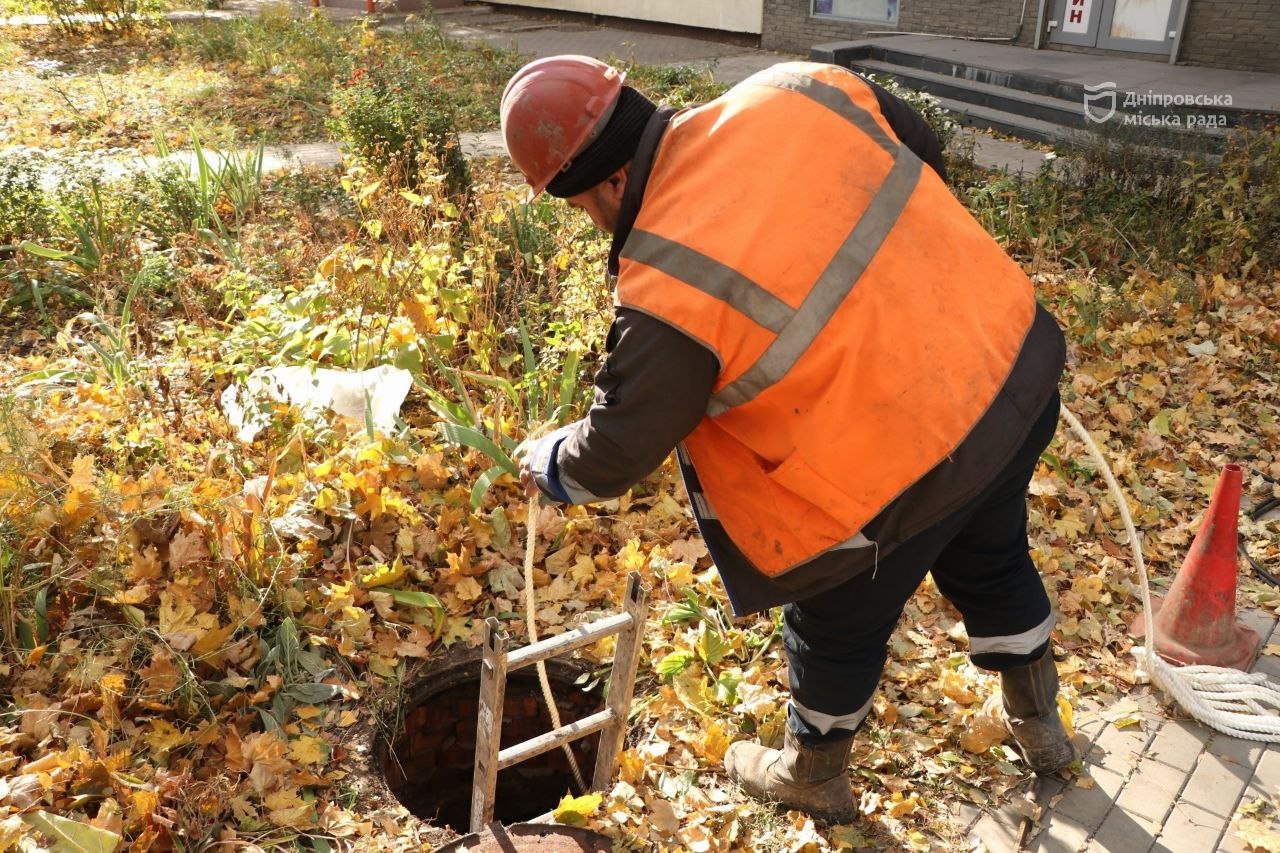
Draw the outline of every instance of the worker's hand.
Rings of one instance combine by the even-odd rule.
[[[527,497],[532,498],[540,495],[541,491],[536,483],[531,469],[526,456],[519,459],[519,481]]]
[[[532,440],[527,440],[517,447],[513,454],[519,469],[519,481],[526,495],[530,498],[540,497],[545,501],[563,501],[565,498],[556,498],[553,490],[559,486],[551,484],[553,477],[547,472],[554,469],[554,461],[552,456],[559,444],[569,432],[570,427],[563,427],[551,433]]]

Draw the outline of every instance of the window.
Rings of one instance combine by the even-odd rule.
[[[874,22],[890,24],[896,23],[898,15],[898,0],[812,0],[812,15],[817,16],[825,16],[859,21]]]

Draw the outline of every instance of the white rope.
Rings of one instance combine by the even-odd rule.
[[[1145,562],[1138,535],[1131,518],[1124,495],[1103,455],[1081,422],[1063,404],[1060,414],[1085,445],[1114,497],[1131,544],[1140,585],[1149,645],[1134,650],[1143,671],[1194,718],[1225,734],[1243,739],[1280,743],[1280,686],[1268,680],[1265,675],[1215,666],[1174,666],[1155,653],[1155,625]]]
[[[536,623],[536,603],[533,574],[538,514],[538,498],[530,497],[527,519],[527,536],[524,569],[527,632],[530,645],[538,642]],[[548,709],[553,729],[558,729],[562,726],[558,707],[554,700],[546,670],[545,661],[537,661],[536,667],[545,703]],[[570,745],[566,743],[561,746],[567,757],[579,791],[584,793],[588,790],[580,767]]]

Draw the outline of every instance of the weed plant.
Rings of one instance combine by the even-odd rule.
[[[944,107],[936,96],[915,90],[902,85],[893,77],[886,75],[868,75],[871,80],[905,102],[925,119],[937,138],[941,149],[946,152],[956,138],[959,127],[952,113]]]
[[[1082,270],[1095,270],[1102,281],[1123,282],[1138,269],[1188,279],[1219,274],[1237,278],[1280,267],[1280,139],[1273,131],[1239,130],[1229,137],[1220,157],[1210,157],[1199,151],[1181,152],[1137,144],[1131,139],[1103,139],[1052,162],[1036,174],[970,178],[959,190],[969,209],[1014,257],[1025,262],[1042,261]]]
[[[627,74],[627,83],[645,94],[657,103],[679,108],[707,102],[724,93],[730,87],[715,81],[711,69],[685,65],[661,66],[646,65],[627,60],[613,58],[609,61]]]

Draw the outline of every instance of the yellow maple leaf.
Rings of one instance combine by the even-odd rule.
[[[959,739],[961,747],[970,752],[978,754],[984,753],[993,746],[1004,741],[1007,733],[1003,722],[993,716],[985,715],[977,715],[971,719],[966,729]]]
[[[72,464],[72,473],[68,481],[69,487],[85,492],[96,491],[94,484],[94,476],[95,456],[88,454],[82,454],[75,457]]]
[[[619,757],[619,763],[620,779],[630,784],[635,784],[643,779],[647,762],[635,749],[631,748],[623,751]]]
[[[96,490],[91,489],[87,490],[71,487],[68,491],[63,503],[63,512],[66,517],[68,526],[74,526],[84,521],[93,514],[98,496]]]
[[[1075,733],[1073,716],[1073,709],[1068,699],[1063,694],[1059,693],[1056,700],[1058,712],[1068,738],[1073,737]]]
[[[416,332],[422,336],[433,334],[437,331],[436,315],[437,311],[435,304],[421,294],[410,299],[402,300],[399,304],[399,309],[412,324]]]
[[[134,821],[142,821],[150,817],[158,806],[159,802],[159,797],[153,790],[139,789],[133,792],[130,805],[130,812]]]
[[[617,558],[617,566],[619,571],[623,573],[641,570],[647,564],[647,556],[640,548],[638,539],[629,539]]]
[[[226,764],[232,771],[247,772],[251,784],[259,793],[280,787],[287,779],[292,767],[285,755],[287,746],[279,736],[271,732],[261,732],[249,734],[242,739],[238,737],[235,727],[230,726],[226,740]]]
[[[141,512],[143,508],[142,492],[143,492],[142,484],[133,477],[124,477],[116,487],[116,491],[121,499],[121,510],[128,515]]]
[[[713,720],[708,724],[699,747],[700,754],[714,763],[720,763],[723,759],[725,753],[730,742],[730,738],[722,726],[717,721]]]
[[[449,574],[454,576],[461,575],[471,577],[483,574],[489,570],[486,566],[473,564],[471,546],[463,546],[459,553],[450,552],[445,555],[447,564],[449,568]]]
[[[340,496],[336,490],[327,486],[322,488],[315,498],[314,503],[315,508],[322,512],[327,512],[340,504]]]
[[[233,621],[224,626],[217,626],[216,617],[212,617],[215,624],[201,636],[192,647],[191,651],[201,657],[212,654],[220,649],[234,633],[237,626]]]
[[[160,719],[151,719],[151,731],[144,736],[152,751],[158,754],[163,754],[175,748],[191,741],[192,737],[191,733],[184,733],[167,721]]]
[[[107,601],[118,604],[140,604],[145,602],[151,597],[151,592],[150,585],[144,582],[135,585],[126,590],[122,590],[112,595],[107,597]]]
[[[1269,853],[1280,853],[1280,834],[1275,829],[1271,821],[1245,817],[1239,820],[1235,830],[1236,836],[1246,844],[1251,850],[1262,851]]]
[[[603,799],[601,794],[593,792],[577,797],[568,794],[563,797],[553,812],[554,819],[560,823],[573,826],[586,826],[587,818],[598,809]]]
[[[127,579],[133,582],[160,578],[162,571],[162,567],[156,547],[149,547],[140,552],[134,552],[131,556],[131,565],[126,571]]]
[[[460,600],[467,602],[472,602],[479,598],[483,591],[478,582],[472,577],[467,576],[460,579],[454,586],[454,591]]]
[[[369,514],[370,521],[375,521],[384,513],[383,493],[387,490],[384,488],[367,492],[365,494],[364,500],[356,506],[354,511],[358,514]]]
[[[418,456],[414,462],[416,476],[419,484],[424,489],[432,490],[443,488],[449,482],[449,474],[443,463],[443,455],[439,453],[425,453]]]
[[[268,812],[268,817],[272,823],[278,826],[300,829],[306,829],[315,825],[314,805],[301,799],[296,789],[282,788],[266,794],[262,801]]]
[[[909,796],[905,796],[900,792],[893,792],[887,811],[891,817],[898,818],[913,814],[922,806],[918,794],[913,792]]]
[[[383,462],[385,455],[379,446],[375,444],[369,444],[359,451],[356,457],[356,462],[377,466]]]
[[[367,588],[373,588],[390,585],[398,582],[404,578],[406,571],[406,567],[398,555],[390,565],[384,563],[376,566],[374,570],[361,576],[361,584]]]
[[[329,757],[329,748],[327,744],[322,738],[308,735],[302,735],[290,741],[289,757],[293,760],[306,765],[321,765],[327,762]]]
[[[1062,517],[1052,522],[1050,526],[1054,533],[1071,541],[1077,539],[1080,534],[1086,531],[1087,526],[1077,512],[1064,513]]]
[[[961,705],[969,705],[977,701],[979,697],[974,691],[962,673],[955,670],[945,670],[942,675],[942,688],[944,695]]]
[[[1091,575],[1074,579],[1072,583],[1072,588],[1085,602],[1094,603],[1100,600],[1104,590],[1103,580],[1099,577]]]

